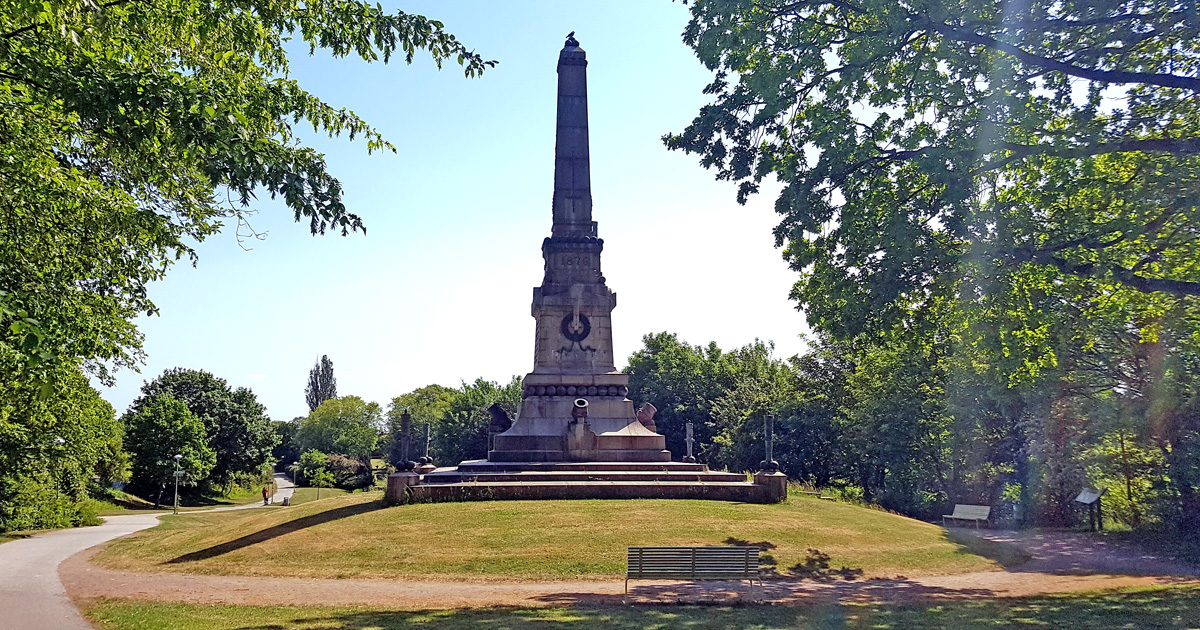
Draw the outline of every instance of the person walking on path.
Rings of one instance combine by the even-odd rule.
[[[262,489],[263,504],[265,506],[269,504],[269,494],[268,489],[265,485]]]

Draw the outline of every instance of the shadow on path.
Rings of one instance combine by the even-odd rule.
[[[306,528],[372,511],[383,507],[379,501],[336,508],[298,518],[204,549],[182,555],[167,561],[166,564],[177,564],[198,561],[222,555]]]

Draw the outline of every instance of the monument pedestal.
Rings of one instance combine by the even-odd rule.
[[[541,374],[534,372],[523,379],[523,397],[518,417],[509,430],[495,436],[493,447],[488,456],[489,461],[507,462],[601,461],[614,462],[669,462],[672,456],[665,448],[665,437],[649,430],[638,421],[631,401],[626,398],[628,375],[616,372],[589,375]],[[578,420],[573,417],[578,399],[587,402],[587,416]]]

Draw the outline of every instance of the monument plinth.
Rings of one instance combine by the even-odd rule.
[[[495,436],[488,460],[496,462],[620,461],[635,462],[671,461],[664,437],[645,427],[637,418],[628,395],[628,376],[616,370],[612,345],[611,316],[617,297],[607,286],[601,271],[602,242],[592,217],[587,100],[586,53],[572,37],[559,54],[556,141],[551,235],[541,245],[546,268],[541,286],[533,290],[532,315],[536,321],[534,368],[522,381],[523,399],[512,428]],[[576,412],[578,399],[586,401],[586,416]]]

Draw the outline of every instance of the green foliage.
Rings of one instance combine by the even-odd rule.
[[[1044,523],[1071,524],[1078,519],[1070,500],[1082,485],[1101,485],[1124,494],[1113,514],[1134,523],[1155,514],[1189,532],[1200,531],[1200,414],[1196,414],[1200,303],[1200,107],[1195,7],[1166,2],[1014,3],[997,0],[969,3],[863,1],[697,0],[682,38],[716,76],[706,92],[713,99],[683,132],[663,138],[669,148],[696,154],[719,178],[738,182],[741,203],[773,174],[780,182],[776,243],[800,278],[791,293],[817,333],[854,347],[853,397],[836,420],[854,483],[914,506],[932,501],[995,503],[1006,486],[1016,488],[1025,513]],[[1111,455],[1116,436],[1131,438],[1119,463]],[[1129,462],[1130,445],[1147,464]],[[1155,505],[1138,511],[1138,495]]]
[[[316,132],[365,138],[368,151],[395,149],[352,112],[327,105],[289,77],[286,41],[298,40],[342,58],[353,54],[369,62],[401,54],[408,63],[423,49],[439,64],[455,60],[469,78],[493,66],[445,31],[441,22],[356,1],[330,3],[266,2],[248,6],[221,3],[55,2],[8,2],[0,14],[0,473],[5,488],[24,487],[23,475],[53,473],[44,448],[60,430],[40,422],[77,369],[111,385],[111,368],[136,367],[144,357],[134,317],[158,312],[146,288],[184,255],[195,261],[194,245],[233,220],[241,228],[257,194],[278,198],[314,232],[363,230],[361,219],[344,207],[342,186],[327,169],[322,154],[297,142],[294,125],[311,125]],[[89,477],[92,445],[74,442],[83,464],[72,476]],[[118,448],[109,448],[103,477],[122,477]],[[222,454],[220,477],[245,467]],[[0,509],[10,508],[12,494],[0,490]]]
[[[0,480],[0,531],[59,528],[97,524],[94,511],[90,506],[86,495],[69,486],[64,488],[61,477],[53,471],[38,470],[21,476],[3,476]]]
[[[299,448],[295,441],[295,436],[298,430],[300,418],[296,418],[290,421],[272,421],[270,424],[277,437],[277,445],[272,449],[271,458],[280,469],[298,461],[300,454]]]
[[[360,458],[369,458],[376,445],[382,423],[380,406],[375,402],[367,403],[355,395],[327,400],[300,422],[295,439],[298,446],[302,451],[316,450],[328,454],[340,454]]]
[[[705,92],[714,98],[684,132],[664,138],[670,148],[694,153],[722,179],[740,181],[739,201],[758,190],[761,180],[774,173],[784,185],[775,208],[784,217],[775,234],[793,268],[803,274],[793,293],[815,327],[840,335],[888,328],[911,308],[952,293],[963,275],[1009,283],[1013,274],[1034,273],[1124,290],[1181,296],[1200,294],[1200,260],[1195,246],[1200,168],[1200,84],[1194,76],[1200,57],[1193,45],[1200,31],[1188,8],[1168,2],[1143,2],[1134,11],[1125,3],[1034,3],[1015,8],[1000,0],[960,4],[760,0],[702,1],[693,2],[684,40],[717,76]]]
[[[124,415],[122,419],[126,430],[126,447],[131,456],[132,483],[144,491],[157,491],[155,503],[162,504],[162,494],[169,483],[173,483],[177,455],[182,455],[177,462],[185,473],[180,479],[180,486],[193,486],[200,483],[208,477],[217,464],[216,454],[209,446],[203,421],[190,411],[186,404],[174,398],[166,392],[147,399]]]
[[[368,150],[396,150],[354,113],[325,104],[289,77],[285,42],[293,38],[341,57],[353,55],[370,62],[401,53],[408,63],[423,49],[439,64],[454,59],[470,77],[492,65],[443,30],[442,23],[402,12],[387,14],[375,5],[353,2],[305,4],[286,0],[247,7],[220,4],[110,2],[105,4],[16,2],[0,14],[0,189],[6,192],[0,215],[0,356],[25,379],[42,380],[34,371],[58,358],[78,358],[103,379],[108,376],[104,361],[131,367],[140,359],[141,340],[130,318],[155,311],[145,288],[181,256],[195,254],[188,240],[203,240],[231,218],[240,222],[257,193],[279,198],[314,232],[362,230],[361,218],[345,209],[340,183],[327,171],[322,154],[296,142],[294,124],[310,124],[317,132],[365,138]]]
[[[324,468],[331,476],[333,486],[349,490],[357,490],[371,487],[374,483],[374,474],[369,465],[358,459],[350,458],[337,454],[328,456]],[[314,473],[314,477],[320,473]]]
[[[310,485],[317,488],[332,488],[335,484],[335,480],[334,476],[323,468],[318,468],[313,471],[309,481]]]
[[[647,402],[653,404],[658,410],[655,421],[658,432],[666,436],[667,448],[674,453],[687,452],[684,441],[686,421],[692,421],[697,444],[706,444],[710,442],[715,431],[712,416],[712,404],[733,387],[736,381],[733,370],[722,351],[713,342],[706,347],[690,346],[672,333],[646,334],[643,338],[644,348],[631,355],[626,371],[630,377],[630,397],[636,408]]]
[[[387,410],[389,441],[388,462],[398,468],[403,464],[402,459],[400,438],[401,432],[401,417],[406,410],[410,413],[414,440],[410,457],[423,452],[423,443],[426,427],[431,427],[449,412],[452,401],[458,394],[457,390],[435,384],[422,387],[396,397],[390,402]],[[435,448],[431,443],[431,453]]]
[[[441,462],[455,463],[466,460],[486,458],[488,446],[488,428],[492,419],[488,409],[494,404],[499,404],[510,417],[515,419],[521,400],[520,378],[515,377],[504,385],[480,378],[469,384],[464,382],[434,426],[431,455]]]
[[[84,512],[88,485],[93,475],[105,482],[124,479],[127,473],[127,461],[122,448],[122,430],[110,405],[104,401],[77,368],[63,364],[45,371],[47,395],[29,387],[0,388],[0,530],[64,527],[86,523],[88,517]]]
[[[321,357],[310,371],[308,383],[305,389],[305,395],[310,411],[314,411],[326,400],[337,398],[336,379],[333,374],[333,363],[325,354]]]
[[[318,471],[323,471],[328,459],[327,455],[315,449],[306,451],[299,458],[298,464],[299,482],[306,483],[316,475]]]
[[[209,446],[216,454],[217,462],[210,475],[214,483],[228,488],[237,474],[257,474],[270,458],[278,439],[263,408],[251,390],[244,388],[232,389],[225,380],[204,371],[175,368],[166,370],[159,377],[143,385],[140,397],[131,404],[131,411],[137,412],[150,400],[166,393],[186,405],[190,412],[203,421]]]

